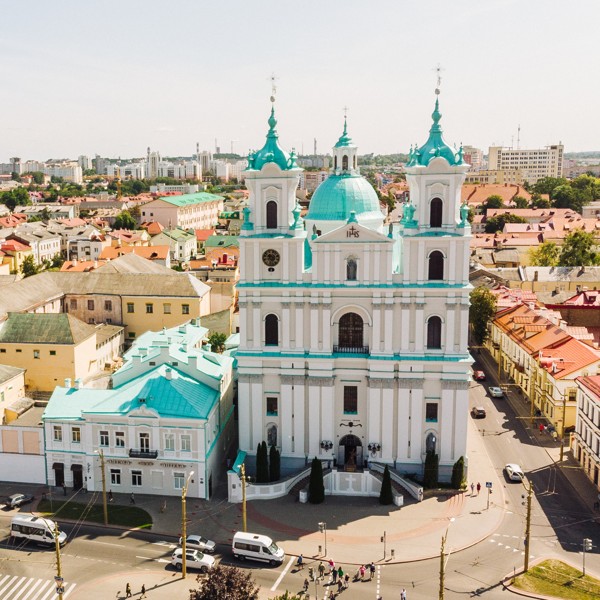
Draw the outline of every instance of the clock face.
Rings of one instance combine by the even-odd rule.
[[[268,249],[262,254],[262,259],[265,265],[270,267],[274,267],[279,263],[280,259],[280,254],[276,250],[272,249]]]

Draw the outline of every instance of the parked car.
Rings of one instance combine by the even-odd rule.
[[[486,416],[486,412],[484,408],[480,406],[478,407],[473,407],[471,411],[472,417],[475,418],[485,418]]]
[[[482,381],[486,380],[486,377],[485,372],[484,372],[480,370],[476,370],[475,372],[474,370],[473,376],[476,381]]]
[[[215,558],[206,554],[205,554],[198,550],[186,550],[186,569],[195,569],[199,570],[203,573],[205,573],[210,569],[212,569],[215,563]],[[171,564],[178,570],[182,569],[182,548],[178,548],[173,552]]]
[[[514,463],[506,464],[504,469],[509,480],[519,482],[523,481],[525,476],[523,471],[519,465]]]
[[[203,552],[209,553],[211,554],[215,552],[216,546],[215,542],[208,539],[202,536],[193,534],[186,536],[186,550],[193,549],[201,550]],[[182,546],[183,538],[179,537],[179,545]]]
[[[31,502],[34,498],[32,495],[16,493],[6,498],[3,502],[4,506],[9,509],[20,507],[24,504]]]
[[[504,391],[499,387],[490,387],[489,389],[489,393],[491,397],[496,398],[503,398],[504,396]]]

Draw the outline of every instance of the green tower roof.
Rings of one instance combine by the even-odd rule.
[[[344,128],[343,133],[334,147],[345,147],[350,146],[352,145],[352,141],[350,137],[347,132],[347,121],[345,116],[344,121]]]
[[[247,170],[261,170],[266,163],[275,163],[283,170],[287,170],[296,167],[295,161],[291,161],[289,155],[279,146],[278,139],[278,135],[276,129],[277,121],[275,117],[274,106],[272,106],[271,114],[268,120],[269,130],[266,137],[266,141],[262,149],[249,155],[248,160],[248,166]]]

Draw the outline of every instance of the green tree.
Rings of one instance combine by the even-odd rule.
[[[455,489],[461,489],[463,486],[465,481],[464,472],[464,458],[462,455],[456,462],[453,466],[451,481],[451,486]]]
[[[61,268],[65,261],[61,254],[57,253],[52,259],[48,267],[51,270],[58,270]]]
[[[12,172],[11,175],[11,180],[19,182],[21,182],[21,178],[19,174],[16,172]]]
[[[269,483],[269,471],[268,456],[266,442],[264,441],[258,444],[257,448],[256,461],[256,483]]]
[[[530,248],[528,252],[529,256],[529,263],[533,266],[557,266],[559,261],[560,250],[557,244],[553,242],[545,242],[538,246]]]
[[[424,468],[423,485],[426,488],[432,488],[436,487],[438,482],[439,460],[438,455],[432,451],[427,451]]]
[[[209,569],[207,576],[202,577],[198,576],[196,581],[201,585],[197,590],[191,589],[190,592],[189,600],[258,600],[259,594],[259,588],[252,577],[251,573],[246,573],[236,567],[225,566],[221,564],[216,564],[210,571]]]
[[[551,207],[551,203],[549,199],[543,197],[538,193],[533,193],[531,202],[533,208],[539,208],[543,209]]]
[[[483,212],[487,212],[488,209],[492,209],[503,208],[504,206],[503,200],[501,196],[493,194],[489,196],[482,205]]]
[[[568,183],[555,188],[551,194],[551,198],[555,207],[560,208],[567,208],[579,211],[581,208],[582,203],[580,203],[574,190]]]
[[[139,221],[141,216],[141,211],[140,204],[135,204],[129,208],[129,212],[132,217],[137,221]]]
[[[497,302],[495,297],[488,288],[480,286],[472,291],[470,295],[470,299],[471,303],[469,311],[469,319],[471,326],[473,338],[477,345],[483,345],[489,334],[488,326],[495,314]]]
[[[547,194],[551,196],[553,191],[556,187],[569,183],[565,178],[545,177],[537,181],[531,188],[532,192],[540,194]]]
[[[269,480],[272,482],[280,480],[280,454],[277,448],[272,444],[269,451]]]
[[[12,212],[16,206],[26,206],[32,204],[28,191],[24,187],[19,187],[12,190],[4,193],[0,195],[0,203],[5,204]]]
[[[497,215],[486,220],[485,229],[485,233],[494,233],[498,231],[503,231],[505,223],[527,223],[526,219],[520,216],[509,213],[505,213]]]
[[[520,209],[524,209],[529,207],[529,201],[525,198],[521,196],[516,196],[512,199],[515,204],[516,208]]]
[[[116,218],[112,227],[116,230],[120,229],[135,230],[136,228],[136,223],[128,210],[123,210]]]
[[[325,494],[322,465],[321,461],[315,457],[312,462],[309,484],[308,498],[310,503],[315,504],[319,504],[323,502],[325,498]]]
[[[35,171],[31,172],[28,172],[23,175],[31,175],[34,183],[37,185],[43,185],[44,181],[44,173],[39,171]]]
[[[391,482],[391,478],[388,465],[386,465],[384,470],[383,475],[379,499],[380,504],[385,505],[389,505],[393,503],[393,495]]]
[[[569,267],[599,265],[600,261],[600,256],[597,250],[596,241],[592,233],[577,229],[568,234],[565,238],[560,254],[558,262],[559,266]]]
[[[221,353],[225,350],[225,342],[227,337],[224,333],[214,332],[208,336],[208,342],[211,347],[211,351]]]
[[[24,277],[24,278],[29,277],[36,274],[40,272],[40,267],[36,264],[32,255],[27,255],[24,259],[21,265],[20,270]]]

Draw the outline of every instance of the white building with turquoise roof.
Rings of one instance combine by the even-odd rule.
[[[235,428],[233,416],[233,357],[204,351],[195,346],[207,330],[193,322],[183,326],[144,336],[143,346],[139,343],[127,353],[125,365],[113,375],[113,390],[86,389],[66,381],[65,386],[56,388],[43,415],[48,483],[54,486],[64,481],[67,486],[97,491],[102,489],[101,451],[104,457],[107,486],[114,493],[136,493],[178,496],[189,473],[193,471],[188,493],[191,497],[209,498],[219,478],[224,472],[227,453],[235,442]]]
[[[462,151],[451,148],[443,138],[437,98],[428,140],[423,146],[412,149],[406,170],[411,199],[400,222],[386,228],[376,193],[357,168],[357,148],[351,141],[346,127],[333,149],[333,172],[315,191],[304,223],[295,196],[300,171],[293,152],[288,155],[279,145],[274,108],[271,112],[266,142],[262,149],[250,154],[245,181],[251,193],[240,238],[240,346],[237,354],[239,385],[239,444],[251,469],[258,444],[264,440],[280,448],[282,474],[300,470],[315,456],[333,463],[336,473],[344,473],[345,493],[357,492],[369,461],[388,464],[402,473],[421,473],[428,449],[439,456],[440,478],[449,480],[453,464],[466,453],[470,357],[467,344],[469,296],[468,266],[470,231],[466,207],[461,207],[461,187],[469,165],[463,161]]]

